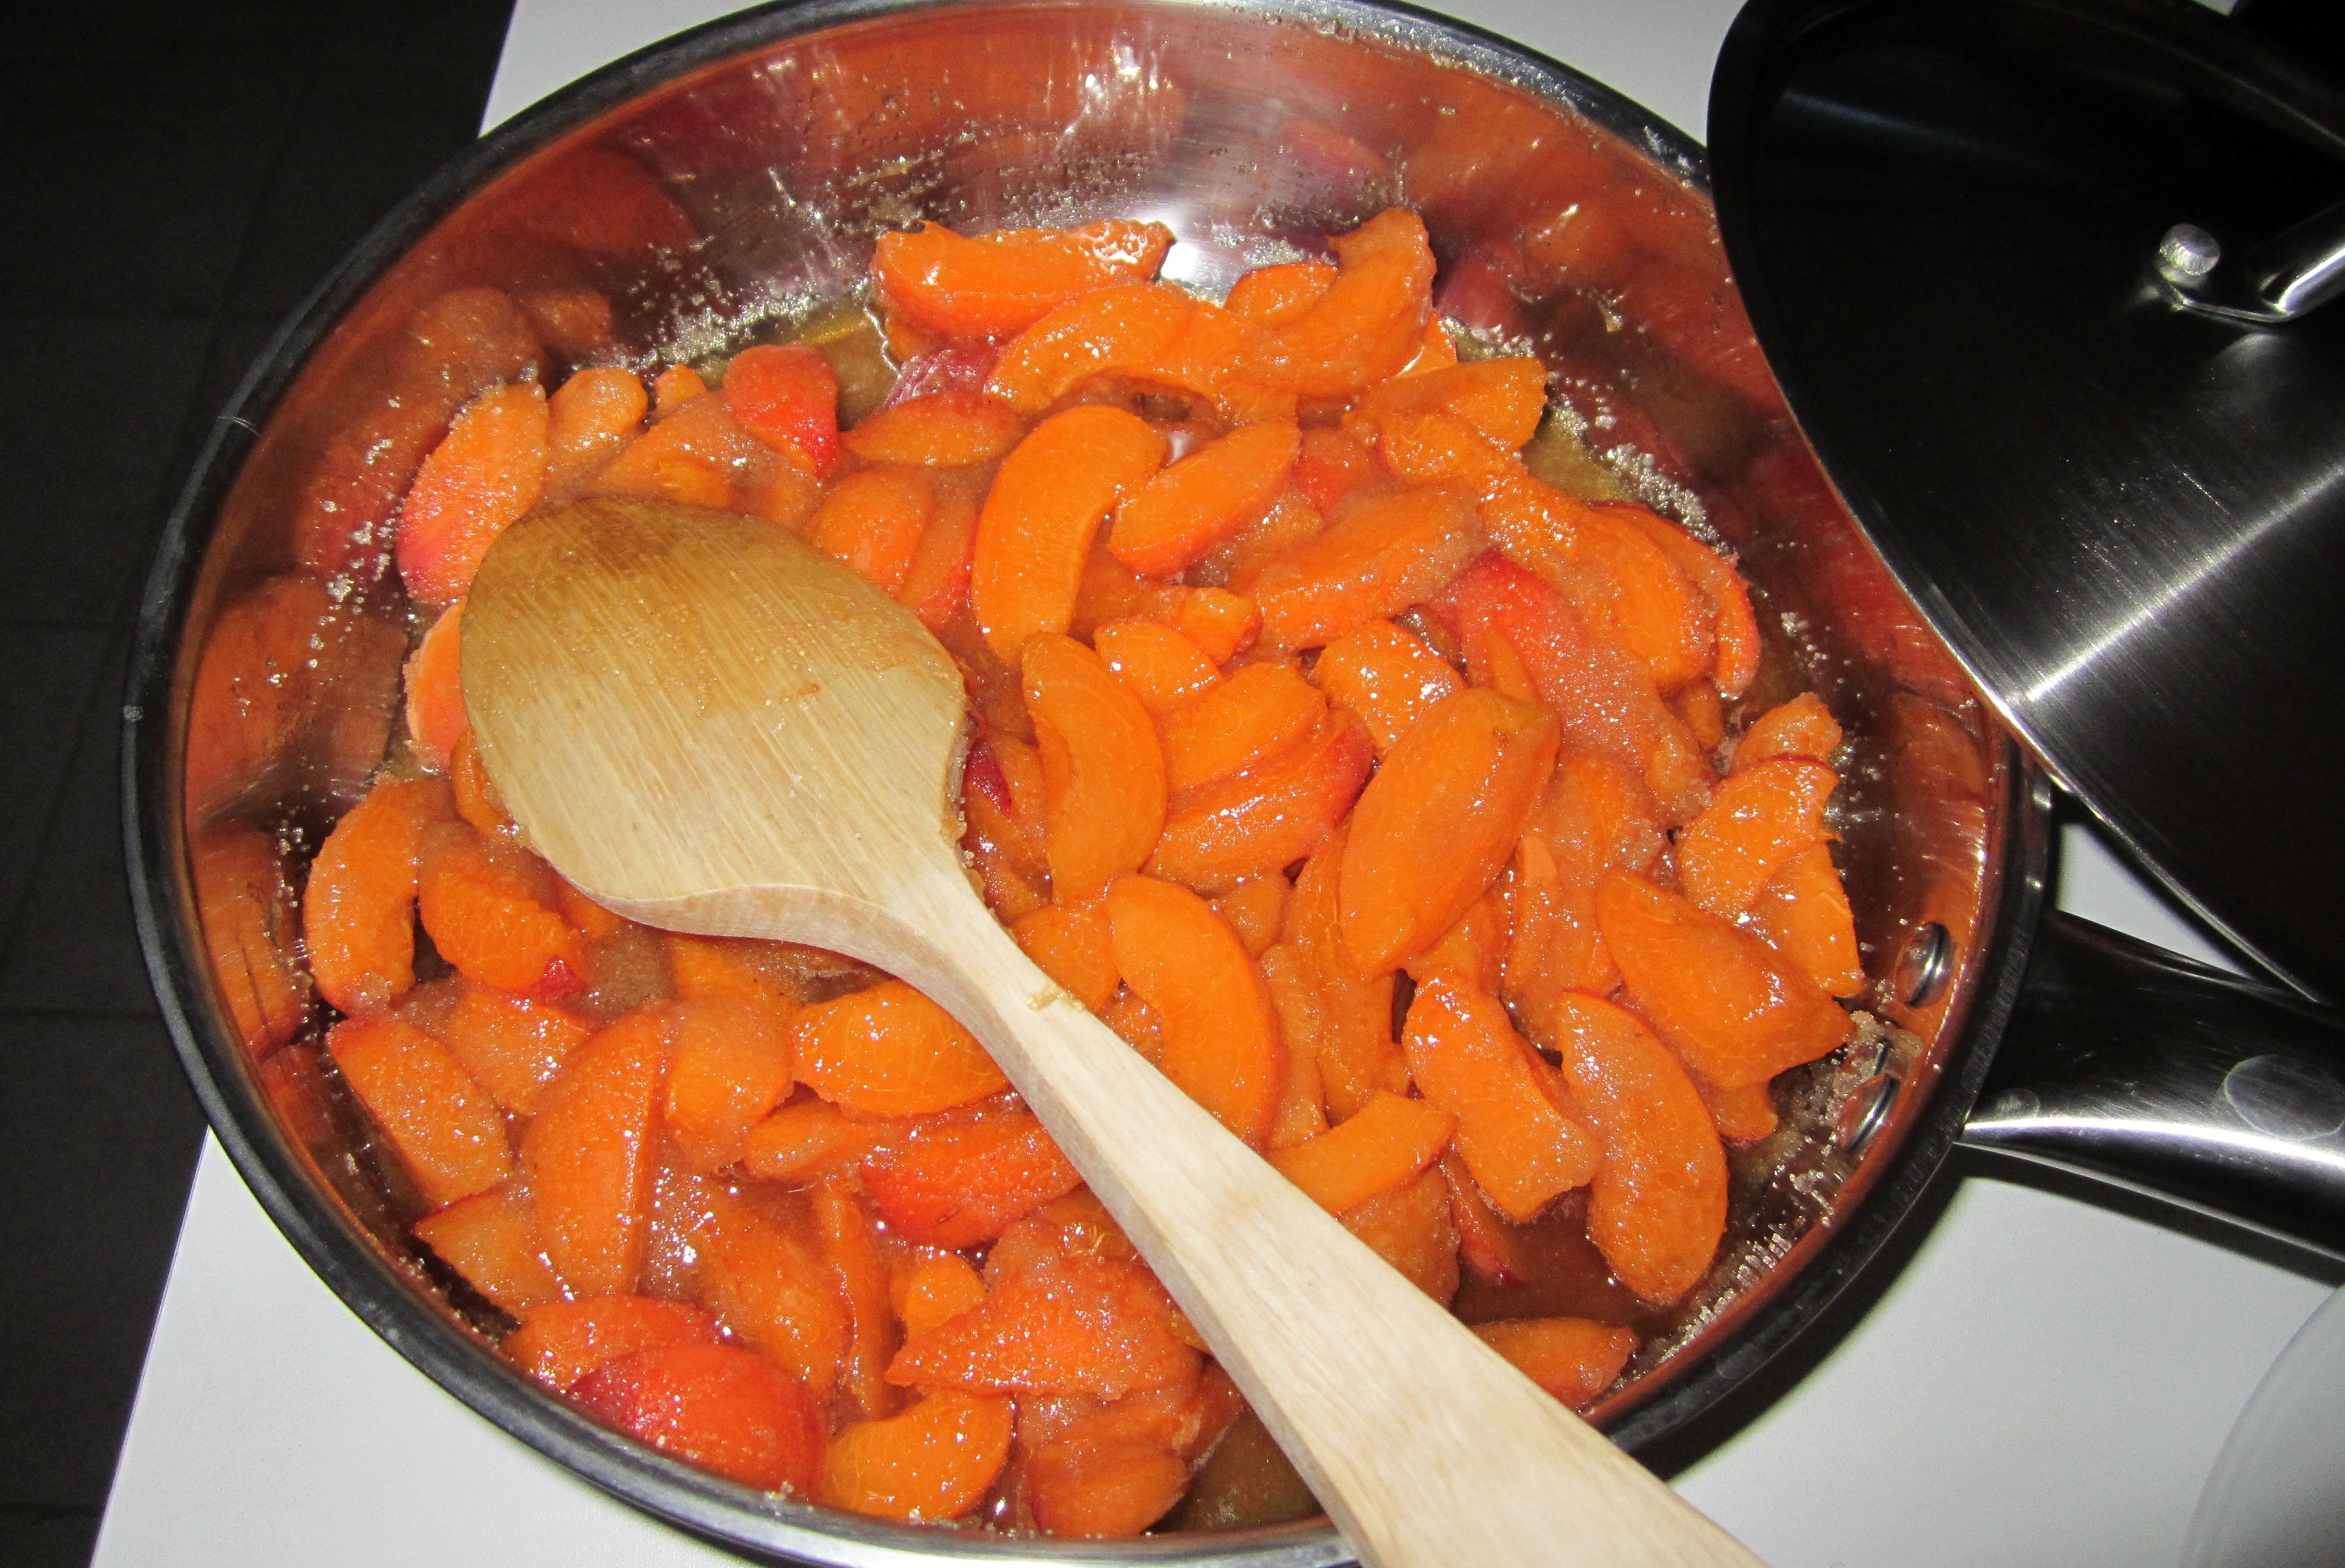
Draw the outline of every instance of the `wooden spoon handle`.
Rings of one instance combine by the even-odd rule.
[[[1546,1391],[1533,1384],[1254,1153],[1033,966],[962,885],[932,889],[902,914],[936,948],[898,956],[898,972],[939,999],[977,1034],[1104,1204],[1134,1239],[1362,1558],[1378,1568],[1485,1568],[1544,1563],[1753,1568],[1760,1561]]]

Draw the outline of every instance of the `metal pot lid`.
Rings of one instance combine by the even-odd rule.
[[[1714,77],[1709,126],[1719,218],[1733,271],[1792,410],[1904,586],[2055,773],[2192,905],[2287,980],[2320,996],[2345,996],[2345,298],[2278,325],[2188,309],[2157,270],[2162,239],[2186,223],[2219,241],[2225,267],[2203,287],[2238,289],[2242,261],[2285,251],[2292,230],[2345,201],[2345,96],[2289,65],[2223,16],[2173,0],[1753,0],[1735,24]],[[2188,234],[2167,244],[2167,269],[2187,285],[2206,248]]]

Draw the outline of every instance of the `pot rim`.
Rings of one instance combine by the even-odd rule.
[[[185,832],[172,720],[187,696],[178,660],[205,553],[229,488],[296,376],[351,307],[441,221],[518,161],[662,83],[743,53],[819,30],[911,12],[979,6],[1048,9],[1080,0],[776,0],[663,40],[614,62],[519,111],[450,161],[368,232],[273,335],[219,414],[168,519],[142,597],[122,713],[124,829],[135,922],[163,1017],[190,1085],[229,1158],[279,1230],[341,1301],[417,1370],[506,1432],[625,1502],[726,1545],[851,1568],[1000,1558],[1073,1563],[1214,1562],[1259,1568],[1328,1568],[1352,1560],[1340,1536],[1324,1522],[1098,1543],[896,1524],[761,1496],[616,1436],[526,1380],[457,1325],[372,1246],[279,1128],[241,1049],[217,1026],[185,860]],[[1852,1214],[1834,1219],[1816,1251],[1750,1316],[1605,1430],[1631,1453],[1650,1450],[1723,1399],[1803,1332],[1893,1234],[1939,1168],[1966,1118],[2014,1001],[2046,892],[2050,784],[1997,725],[2005,797],[1998,804],[2000,883],[1985,902],[1966,1001],[1958,993],[1941,1057],[1946,1067]],[[1649,155],[1707,198],[1709,172],[1700,144],[1611,88],[1485,29],[1391,0],[1129,0],[1129,4],[1291,18],[1445,61],[1559,103]]]

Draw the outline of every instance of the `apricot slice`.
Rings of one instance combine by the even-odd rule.
[[[575,1383],[572,1396],[582,1408],[627,1435],[724,1478],[763,1490],[811,1494],[817,1477],[825,1434],[820,1409],[804,1386],[787,1371],[752,1351],[727,1345],[688,1343],[634,1351],[605,1363]]]
[[[1143,575],[1171,579],[1262,515],[1285,483],[1300,450],[1300,431],[1290,422],[1263,422],[1244,426],[1170,464],[1117,506],[1106,547],[1123,563]]]
[[[1284,923],[1284,905],[1292,886],[1283,873],[1274,872],[1245,879],[1209,901],[1212,906],[1231,926],[1250,956],[1258,959],[1278,937]]]
[[[444,781],[415,780],[381,784],[348,813],[329,835],[312,863],[303,905],[303,931],[313,978],[329,1003],[353,1015],[386,1005],[413,986],[413,931],[421,845],[427,829],[452,815],[452,799]]]
[[[1000,1092],[1008,1082],[972,1035],[938,1005],[903,981],[892,980],[806,1008],[787,1026],[787,1044],[799,1077],[824,1098],[854,1114],[905,1118],[938,1112]]]
[[[1510,916],[1496,885],[1475,900],[1459,918],[1429,946],[1405,960],[1403,967],[1420,986],[1445,973],[1461,983],[1495,996],[1501,990],[1504,961],[1510,936]]]
[[[931,221],[912,231],[881,235],[872,261],[877,285],[889,311],[930,332],[948,337],[1000,338],[1020,332],[1074,296],[1118,284],[1140,283],[1153,277],[1174,237],[1163,224],[1105,219],[1066,229],[1013,229],[967,238]]]
[[[1711,600],[1666,550],[1628,519],[1627,512],[1609,508],[1587,508],[1579,515],[1568,544],[1529,563],[1563,591],[1589,629],[1642,663],[1658,692],[1667,695],[1711,673],[1716,662],[1716,611]]]
[[[1361,436],[1347,430],[1315,428],[1304,430],[1292,481],[1311,505],[1322,517],[1332,515],[1336,504],[1356,489],[1379,480],[1389,485],[1392,477],[1378,459],[1374,446]]]
[[[417,912],[440,955],[468,977],[506,991],[551,1000],[581,988],[585,967],[584,941],[554,908],[550,873],[523,850],[488,841],[465,824],[442,821],[427,826],[418,845]]]
[[[712,1172],[740,1158],[752,1128],[790,1091],[792,1080],[788,1010],[774,1002],[742,996],[710,995],[677,1002],[674,1013],[675,1044],[662,1100],[662,1126],[686,1168]]]
[[[1438,1169],[1427,1169],[1413,1179],[1338,1214],[1339,1221],[1433,1300],[1447,1303],[1459,1285],[1458,1236],[1452,1221],[1447,1187]]]
[[[1587,1405],[1616,1381],[1638,1343],[1636,1332],[1624,1327],[1574,1318],[1501,1320],[1475,1325],[1474,1332],[1519,1371],[1564,1403],[1577,1408]]]
[[[1325,261],[1306,260],[1258,267],[1242,275],[1233,286],[1223,306],[1229,312],[1263,326],[1276,326],[1292,319],[1323,298],[1336,279],[1337,268]]]
[[[502,1108],[522,1116],[536,1116],[564,1065],[594,1031],[587,1019],[560,1006],[513,996],[461,978],[453,1004],[431,1027]]]
[[[1456,1117],[1455,1148],[1477,1185],[1508,1218],[1519,1223],[1532,1220],[1559,1194],[1588,1182],[1598,1166],[1598,1146],[1550,1067],[1510,1026],[1504,1007],[1494,997],[1442,975],[1420,987],[1410,1007],[1403,1037],[1412,1077],[1430,1104]]]
[[[1255,601],[1262,613],[1264,645],[1284,652],[1323,646],[1365,622],[1390,616],[1434,595],[1466,566],[1481,549],[1481,534],[1471,497],[1449,487],[1418,487],[1365,495],[1340,507],[1325,532],[1272,556],[1233,588]]]
[[[1188,889],[1149,877],[1126,876],[1111,885],[1105,900],[1116,969],[1156,1015],[1163,1044],[1160,1069],[1239,1138],[1258,1148],[1268,1136],[1284,1078],[1284,1053],[1268,989],[1233,930],[1201,898]]]
[[[1024,693],[1040,746],[1044,804],[1045,841],[1054,894],[1061,903],[1080,903],[1096,896],[1115,877],[1139,868],[1155,845],[1165,819],[1165,757],[1149,713],[1093,652],[1063,635],[1044,634],[1028,641],[1023,663]]]
[[[1172,627],[1146,620],[1122,620],[1097,627],[1092,646],[1112,671],[1153,715],[1162,716],[1177,704],[1206,690],[1221,678],[1217,668],[1198,644]]]
[[[698,1294],[725,1328],[791,1372],[819,1400],[830,1394],[849,1343],[848,1310],[802,1211],[780,1222],[706,1181],[695,1190],[687,1239],[696,1256],[692,1277]]]
[[[407,591],[420,604],[444,605],[462,597],[488,549],[503,528],[536,505],[546,470],[548,417],[545,392],[533,380],[502,385],[480,395],[458,412],[447,434],[423,460],[399,513],[395,559]]]
[[[803,464],[817,480],[827,477],[838,460],[840,445],[838,411],[838,380],[828,360],[819,349],[805,344],[755,346],[736,354],[726,368],[722,389],[725,408],[740,425],[765,444]]]
[[[1339,916],[1340,869],[1349,835],[1349,824],[1338,828],[1308,861],[1295,885],[1279,948],[1294,953],[1302,987],[1295,1002],[1309,1004],[1302,1015],[1309,1031],[1289,1038],[1290,1051],[1313,1050],[1329,1109],[1339,1119],[1355,1114],[1380,1089],[1401,1093],[1407,1087],[1407,1067],[1394,1037],[1393,977],[1389,972],[1370,976],[1358,970],[1342,939]]]
[[[851,1171],[878,1151],[905,1139],[912,1129],[910,1122],[851,1118],[820,1098],[803,1098],[778,1108],[751,1129],[743,1148],[740,1163],[754,1175],[777,1182],[802,1183]]]
[[[500,1310],[517,1317],[562,1297],[561,1288],[545,1259],[532,1204],[508,1184],[459,1200],[417,1221],[412,1231],[444,1262]]]
[[[947,1252],[923,1258],[904,1279],[898,1314],[906,1339],[913,1338],[978,1306],[985,1297],[985,1285],[976,1270],[958,1254]]]
[[[932,633],[940,632],[966,607],[979,515],[978,500],[962,487],[939,486],[928,525],[913,552],[894,597],[912,611]]]
[[[328,1051],[350,1090],[394,1148],[428,1204],[437,1209],[498,1187],[513,1174],[513,1163],[502,1119],[492,1100],[444,1045],[397,1017],[378,1015],[338,1024],[328,1037]]]
[[[1715,657],[1711,676],[1721,695],[1730,700],[1741,696],[1756,674],[1763,649],[1748,587],[1731,562],[1678,526],[1641,508],[1609,503],[1601,510],[1642,530],[1702,590],[1714,606]]]
[[[1598,883],[1598,918],[1632,1003],[1691,1069],[1725,1089],[1764,1081],[1790,1067],[1816,1059],[1846,1042],[1854,1023],[1807,975],[1755,935],[1639,877],[1614,872]]]
[[[1839,782],[1832,770],[1819,763],[1786,758],[1757,763],[1721,781],[1709,805],[1684,828],[1677,841],[1680,878],[1686,894],[1700,907],[1730,918],[1741,915],[1779,868],[1794,856],[1833,837],[1823,823],[1822,810]]]
[[[294,1037],[310,1010],[311,980],[291,957],[298,943],[293,894],[273,841],[256,828],[231,824],[206,830],[191,838],[190,865],[205,946],[237,1037],[256,1059]]]
[[[1378,1090],[1359,1111],[1320,1137],[1268,1156],[1271,1165],[1332,1214],[1347,1209],[1413,1179],[1441,1156],[1457,1124],[1456,1116],[1427,1102]]]
[[[1778,1120],[1769,1084],[1764,1081],[1731,1088],[1722,1088],[1690,1072],[1688,1076],[1702,1099],[1722,1140],[1731,1143],[1750,1143],[1766,1138],[1776,1129]]]
[[[1609,869],[1650,872],[1664,846],[1658,807],[1637,772],[1612,758],[1575,752],[1563,756],[1518,845],[1508,892],[1514,919],[1503,971],[1501,993],[1538,1039],[1551,1037],[1550,1008],[1555,993],[1568,989],[1605,996],[1618,985],[1618,975],[1595,915],[1595,883]]]
[[[1362,622],[1325,645],[1313,669],[1311,678],[1330,701],[1356,713],[1368,729],[1379,758],[1386,756],[1415,723],[1442,700],[1459,690],[1463,683],[1455,670],[1420,638],[1378,618]]]
[[[1025,431],[1025,420],[1006,403],[979,392],[938,391],[893,404],[862,420],[842,437],[847,450],[867,462],[955,468],[990,462],[1007,453]]]
[[[1591,1189],[1588,1231],[1622,1281],[1647,1301],[1672,1301],[1700,1283],[1724,1234],[1728,1170],[1710,1114],[1679,1061],[1633,1015],[1608,1002],[1572,993],[1559,999],[1558,1047],[1565,1077],[1604,1148]]]
[[[1850,903],[1827,846],[1819,843],[1787,858],[1752,901],[1749,911],[1751,926],[1770,944],[1791,959],[1828,995],[1844,998],[1861,994],[1868,982],[1862,967]]]
[[[1361,723],[1348,713],[1330,713],[1303,743],[1259,766],[1200,787],[1171,802],[1155,851],[1145,865],[1148,874],[1210,894],[1222,892],[1251,877],[1273,873],[1314,854],[1352,807],[1374,764],[1372,742]]]
[[[1215,664],[1224,663],[1254,645],[1262,630],[1261,608],[1252,600],[1220,588],[1196,587],[1179,592],[1169,611],[1171,625],[1197,644]]]
[[[1052,905],[1015,922],[1011,930],[1022,949],[1049,977],[1066,987],[1085,1008],[1097,1014],[1108,1007],[1122,980],[1115,966],[1103,904],[1095,901],[1081,905]]]
[[[1274,758],[1302,741],[1316,727],[1326,713],[1326,700],[1290,665],[1279,663],[1252,663],[1162,715],[1165,788],[1175,794],[1209,784]]]
[[[548,399],[548,462],[543,494],[552,500],[565,499],[635,437],[649,409],[649,397],[641,380],[632,371],[615,366],[597,366],[574,371]]]
[[[1143,372],[1172,349],[1197,311],[1197,301],[1174,288],[1145,283],[1106,288],[1080,295],[1050,312],[1007,343],[983,389],[1026,417],[1038,415],[1085,378],[1112,371]]]
[[[1071,622],[1093,536],[1112,508],[1159,470],[1167,450],[1163,436],[1135,415],[1104,404],[1071,408],[1041,422],[1004,460],[980,513],[972,565],[970,605],[978,625],[998,657],[1014,662],[1028,638],[1041,632],[1065,632]]]
[[[1523,448],[1536,432],[1547,403],[1547,369],[1538,359],[1518,356],[1432,368],[1409,377],[1386,381],[1370,389],[1344,420],[1345,429],[1373,435],[1388,418],[1441,410],[1465,421],[1497,446],[1509,451]]]
[[[1188,1462],[1157,1431],[1127,1429],[1119,1403],[1042,1441],[1029,1440],[1020,1477],[1020,1491],[1037,1527],[1053,1535],[1089,1539],[1132,1538],[1142,1534],[1177,1503],[1191,1480]]]
[[[865,1190],[892,1230],[919,1244],[958,1249],[991,1240],[1012,1222],[1081,1184],[1079,1175],[1030,1113],[1020,1110],[930,1121],[873,1158],[862,1171]]]
[[[956,1388],[973,1393],[1071,1392],[1111,1400],[1142,1390],[1190,1384],[1199,1374],[1200,1358],[1174,1329],[1176,1314],[1152,1277],[1139,1263],[1068,1256],[1000,1281],[980,1305],[906,1342],[888,1370],[888,1381],[899,1385]]]
[[[1426,946],[1463,915],[1502,868],[1555,764],[1558,725],[1547,711],[1479,689],[1468,689],[1443,700],[1398,744],[1359,798],[1342,869],[1341,918],[1344,939],[1355,964],[1365,972],[1382,972]]]
[[[848,1329],[843,1369],[846,1390],[859,1415],[871,1420],[891,1414],[899,1401],[895,1390],[881,1377],[894,1349],[896,1321],[890,1300],[888,1272],[872,1221],[850,1179],[831,1179],[817,1185],[809,1195],[820,1250],[848,1310]]]
[[[904,1412],[883,1420],[855,1421],[839,1431],[825,1452],[816,1500],[828,1507],[908,1522],[949,1520],[965,1515],[983,1499],[1006,1462],[1014,1428],[1014,1406],[1010,1399],[973,1395],[942,1388],[929,1391]]]
[[[892,596],[903,586],[935,512],[933,488],[918,469],[874,466],[848,475],[834,484],[815,511],[808,526],[808,542]]]
[[[720,1331],[715,1320],[702,1310],[684,1303],[632,1295],[546,1301],[522,1314],[522,1322],[498,1347],[504,1358],[522,1371],[557,1391],[564,1391],[596,1368],[621,1356],[669,1345],[719,1342]]]
[[[549,1259],[566,1287],[578,1297],[632,1294],[643,1267],[656,1144],[658,1097],[674,1037],[672,1013],[657,1006],[628,1014],[579,1047],[523,1141],[523,1155]]]
[[[1733,766],[1738,772],[1777,758],[1801,758],[1828,764],[1842,743],[1843,733],[1821,698],[1812,693],[1804,693],[1762,713],[1738,742],[1733,754]]]
[[[1266,329],[1240,362],[1242,373],[1266,385],[1313,397],[1345,397],[1403,369],[1417,352],[1430,311],[1430,287],[1436,268],[1423,223],[1414,213],[1393,207],[1331,243],[1338,260],[1338,276],[1325,294],[1289,319]]]
[[[455,750],[469,725],[459,675],[462,601],[457,602],[434,622],[402,668],[408,732],[419,758],[433,772],[447,773]]]

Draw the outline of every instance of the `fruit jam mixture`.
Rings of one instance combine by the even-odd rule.
[[[405,663],[405,736],[308,865],[296,961],[274,846],[255,828],[214,824],[195,836],[208,940],[261,1078],[339,1077],[391,1163],[420,1256],[442,1288],[488,1303],[512,1364],[615,1429],[739,1482],[876,1516],[1103,1536],[1295,1518],[1314,1506],[1168,1296],[968,1031],[909,985],[815,948],[659,933],[598,908],[531,853],[501,807],[469,737],[458,660],[465,589],[497,532],[534,506],[597,492],[653,496],[764,516],[840,560],[917,613],[965,671],[974,730],[962,802],[969,872],[1034,962],[1350,1229],[1561,1401],[1583,1406],[1616,1384],[1656,1309],[1694,1292],[1713,1267],[1728,1214],[1728,1150],[1775,1129],[1771,1079],[1846,1042],[1864,978],[1824,816],[1842,733],[1821,700],[1747,701],[1761,656],[1759,620],[1732,561],[1675,521],[1544,482],[1524,459],[1553,421],[1539,361],[1459,349],[1431,306],[1436,265],[1418,218],[1395,208],[1330,241],[1332,258],[1258,268],[1217,305],[1154,280],[1173,235],[1131,221],[965,238],[934,225],[879,241],[864,332],[822,330],[695,367],[580,369],[553,387],[517,370],[441,409],[415,399],[413,480],[396,504],[395,564],[421,630]],[[563,304],[471,292],[442,302],[441,339],[489,359],[500,331],[560,333]],[[205,667],[318,619],[323,587],[296,575],[224,614]],[[197,727],[188,745],[190,802],[232,796],[251,746]]]

